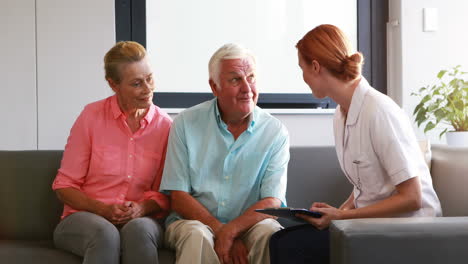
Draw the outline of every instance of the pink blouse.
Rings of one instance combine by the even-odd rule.
[[[163,217],[168,213],[170,206],[168,197],[158,191],[161,180],[165,158],[169,131],[172,123],[171,118],[156,106],[152,104],[146,115],[141,121],[141,128],[133,134],[125,122],[126,117],[119,107],[115,95],[87,105],[75,122],[68,138],[60,168],[52,186],[53,190],[71,187],[81,191],[89,197],[107,204],[119,204],[128,201],[140,202],[150,199],[155,200],[163,210],[154,217]],[[62,218],[78,211],[65,204]]]

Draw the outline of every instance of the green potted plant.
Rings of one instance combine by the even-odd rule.
[[[446,134],[448,145],[468,146],[468,82],[464,78],[468,73],[460,70],[460,65],[447,70],[441,70],[437,75],[437,82],[432,85],[428,85],[419,89],[419,91],[410,95],[421,97],[421,100],[414,110],[413,114],[419,128],[424,125],[424,133],[425,133],[439,126],[445,129],[438,135],[441,137]]]

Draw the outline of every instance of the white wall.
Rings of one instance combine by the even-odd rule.
[[[0,149],[9,149],[13,150],[26,149],[33,149],[37,148],[36,84],[35,15],[35,0],[3,0],[0,4],[0,33],[1,37],[0,46],[0,78],[1,82],[0,95]]]
[[[63,149],[71,127],[76,118],[86,104],[106,97],[112,94],[104,79],[104,69],[103,56],[115,42],[115,27],[114,0],[37,0],[37,39],[38,73],[38,149]]]
[[[7,80],[2,83],[0,102],[0,123],[2,128],[0,132],[0,149],[5,150],[38,149],[63,149],[73,122],[86,104],[108,96],[111,92],[104,80],[103,55],[115,42],[114,0],[79,0],[1,0],[0,5],[0,35],[3,36],[0,42],[0,56],[2,60],[0,67],[0,80]]]
[[[0,35],[5,36],[0,43],[0,55],[3,61],[0,65],[0,78],[7,81],[2,86],[2,95],[0,99],[0,120],[2,127],[0,134],[0,150],[39,149],[63,149],[72,124],[85,105],[108,96],[111,92],[104,80],[103,61],[104,54],[115,42],[114,0],[5,0],[0,3]],[[332,126],[332,114],[289,115],[276,115],[287,127],[291,136],[291,146],[317,145],[333,145]]]
[[[468,71],[468,34],[466,34],[468,22],[468,1],[454,0],[390,0],[390,20],[399,20],[399,26],[392,27],[393,41],[389,47],[389,51],[397,57],[395,65],[389,65],[389,76],[396,76],[392,92],[402,97],[396,99],[401,100],[402,106],[410,116],[419,99],[409,94],[425,85],[434,83],[439,70],[462,64],[463,70]],[[434,32],[423,32],[423,8],[438,8],[438,30]],[[438,139],[441,129],[430,133],[426,137],[434,143],[445,143],[445,138]],[[416,129],[419,138],[424,138],[423,129]],[[398,56],[402,58],[399,62]]]

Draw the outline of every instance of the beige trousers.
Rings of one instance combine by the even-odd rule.
[[[176,251],[176,263],[181,264],[191,263],[208,264],[219,264],[220,262],[214,248],[214,234],[211,228],[196,220],[178,220],[168,226],[165,235],[165,242],[168,247]],[[249,251],[248,258],[249,263],[254,264],[270,264],[269,251],[269,240],[272,234],[283,228],[275,219],[264,219],[250,228],[241,238]]]

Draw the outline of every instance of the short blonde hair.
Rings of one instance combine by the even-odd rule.
[[[141,61],[146,55],[146,51],[144,47],[140,44],[136,42],[132,41],[120,41],[115,44],[106,54],[104,58],[105,78],[110,79],[119,84],[121,80],[120,71],[121,65],[123,64]]]

